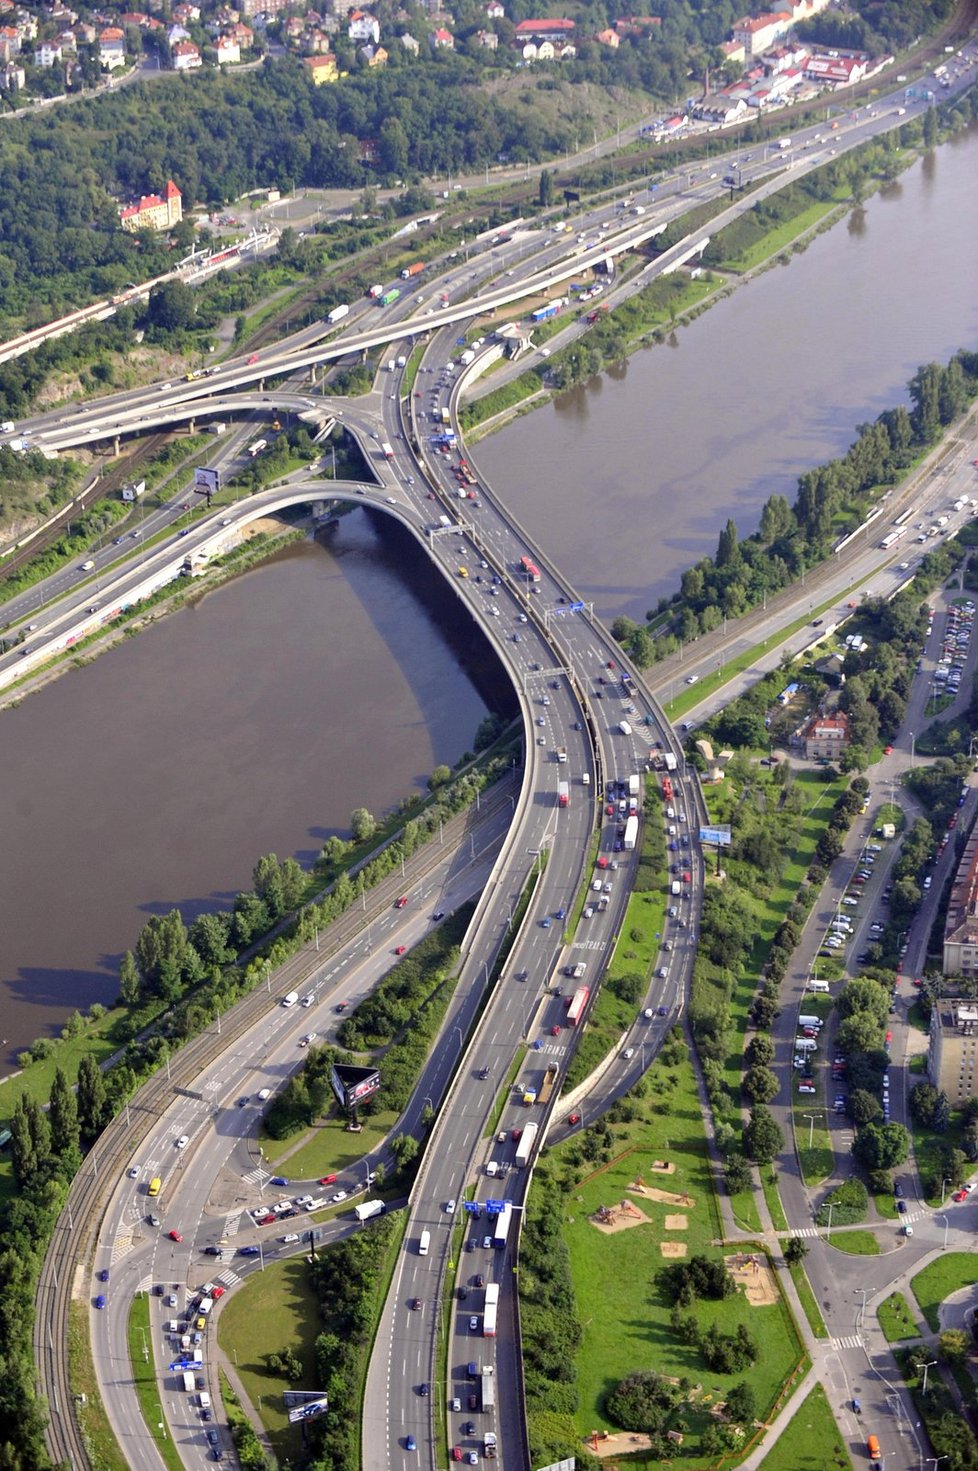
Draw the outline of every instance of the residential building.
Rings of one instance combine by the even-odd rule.
[[[968,837],[952,885],[945,922],[943,953],[943,970],[945,975],[964,976],[978,976],[978,827],[974,827]]]
[[[335,54],[328,52],[324,54],[305,57],[302,62],[315,86],[319,86],[336,82],[338,78],[338,72]]]
[[[973,1000],[942,998],[935,1001],[931,1012],[927,1070],[932,1086],[945,1093],[952,1108],[958,1108],[978,1092],[975,1069],[978,1058],[978,1004]]]
[[[105,70],[114,70],[125,66],[126,62],[125,35],[123,29],[116,27],[107,27],[99,33],[98,44],[99,60],[101,67]]]
[[[498,0],[488,0],[488,2],[484,7],[486,16],[490,21],[504,17],[505,11],[503,4]]]
[[[594,38],[596,42],[615,51],[620,45],[620,37],[617,31],[609,28],[598,32]]]
[[[21,39],[19,31],[16,26],[0,26],[0,61],[7,62],[21,53]]]
[[[499,41],[498,35],[492,31],[479,30],[475,36],[476,41],[478,45],[486,49],[493,51],[497,50]]]
[[[764,14],[754,17],[747,16],[736,22],[732,29],[732,39],[743,46],[746,63],[773,47],[790,29],[794,22],[791,10],[785,10]]]
[[[531,41],[538,43],[547,41],[555,46],[570,39],[575,29],[575,21],[564,18],[552,18],[548,19],[528,19],[517,24],[515,28],[516,41],[520,44]]]
[[[439,27],[430,35],[430,43],[433,50],[445,49],[449,50],[453,50],[455,45],[454,35],[444,27]]]
[[[40,44],[36,49],[34,55],[35,66],[45,68],[51,68],[62,63],[62,47],[56,43],[47,41]]]
[[[174,71],[186,71],[202,67],[202,58],[198,47],[189,40],[184,40],[171,47],[171,57]]]
[[[378,20],[369,11],[355,10],[350,13],[348,28],[348,36],[350,40],[358,44],[371,42],[375,45],[379,43],[380,35],[380,26]]]
[[[12,61],[0,65],[0,90],[11,92],[22,90],[26,84],[26,75],[24,67]]]
[[[831,714],[816,714],[800,732],[799,743],[803,746],[806,759],[837,759],[849,744],[848,717],[843,711],[837,711]]]
[[[131,233],[146,229],[170,229],[182,220],[182,194],[173,181],[169,179],[162,196],[156,195],[143,196],[137,204],[120,209],[120,221],[123,229]]]
[[[742,119],[747,114],[747,103],[744,98],[731,96],[723,93],[706,96],[694,107],[694,116],[703,121],[713,122],[726,126]]]
[[[240,62],[240,47],[237,41],[232,36],[224,34],[218,37],[215,44],[216,50],[216,60],[218,64],[231,64]]]
[[[369,43],[359,48],[358,54],[364,58],[370,68],[375,68],[383,65],[387,62],[389,53],[383,46],[377,46]]]
[[[415,37],[406,31],[399,38],[403,48],[415,57],[419,55],[420,49],[419,43]]]

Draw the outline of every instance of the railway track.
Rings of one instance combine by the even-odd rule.
[[[331,954],[387,910],[400,889],[423,878],[476,827],[490,826],[510,801],[510,779],[498,782],[476,811],[469,809],[446,824],[443,843],[428,843],[404,869],[373,891],[369,910],[349,909],[321,937],[322,949],[304,948],[277,970],[274,988],[258,987],[221,1018],[221,1034],[204,1032],[170,1057],[169,1067],[146,1082],[130,1100],[128,1110],[113,1120],[92,1147],[71,1186],[66,1204],[57,1222],[38,1283],[33,1341],[39,1391],[46,1396],[51,1410],[46,1440],[54,1464],[76,1471],[92,1471],[92,1463],[75,1412],[68,1357],[71,1301],[86,1301],[88,1294],[75,1277],[85,1277],[107,1204],[134,1149],[161,1118],[177,1090],[189,1087],[222,1053],[235,1045],[268,1010],[269,1006],[321,969]]]

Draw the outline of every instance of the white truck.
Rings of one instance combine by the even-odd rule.
[[[349,314],[350,308],[348,304],[340,304],[332,309],[327,315],[326,321],[331,325],[340,321]]]
[[[282,1007],[288,1009],[295,1006],[300,998],[297,991],[291,991],[283,998],[281,1003]]]
[[[194,1374],[189,1371],[185,1371],[182,1377],[184,1390],[189,1393],[193,1393],[196,1389],[195,1378]]]
[[[628,790],[630,798],[637,799],[640,793],[640,781],[637,774],[631,774],[628,779]]]
[[[359,1203],[354,1209],[354,1213],[358,1221],[362,1222],[385,1213],[385,1202],[381,1200],[372,1200]]]
[[[516,1167],[522,1167],[527,1164],[531,1155],[539,1127],[538,1123],[532,1122],[524,1125],[519,1139],[515,1156]]]
[[[638,819],[637,815],[632,815],[627,818],[625,826],[624,841],[624,849],[628,851],[634,850],[637,842],[638,824]]]

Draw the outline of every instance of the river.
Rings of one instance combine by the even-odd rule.
[[[310,859],[360,804],[379,814],[422,785],[435,764],[456,760],[487,710],[503,701],[499,671],[454,612],[457,605],[395,531],[378,531],[360,511],[329,533],[328,548],[309,544],[291,549],[0,717],[3,926],[0,936],[0,982],[8,1057],[78,1007],[113,998],[118,959],[149,915],[179,905],[187,916],[229,902],[262,851]],[[657,348],[506,429],[479,447],[479,459],[496,490],[603,616],[638,616],[675,588],[684,567],[715,548],[718,530],[729,515],[747,535],[772,491],[793,497],[799,471],[845,450],[858,424],[906,397],[905,385],[919,364],[978,344],[978,205],[978,132],[972,131],[908,170],[899,181],[790,261],[759,276]]]

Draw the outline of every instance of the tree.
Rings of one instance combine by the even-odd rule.
[[[28,1187],[45,1175],[49,1164],[51,1151],[49,1122],[37,1101],[27,1095],[21,1095],[14,1107],[10,1120],[11,1139],[10,1146],[14,1174],[19,1186]]]
[[[80,1162],[79,1131],[79,1117],[75,1095],[69,1086],[63,1070],[59,1065],[55,1071],[51,1089],[49,1105],[49,1119],[52,1147],[68,1171],[73,1174]]]
[[[864,1089],[855,1089],[848,1095],[847,1106],[847,1111],[850,1117],[858,1127],[875,1121],[882,1117],[883,1110],[878,1098],[872,1093]]]
[[[741,1154],[732,1154],[727,1160],[725,1166],[725,1182],[729,1194],[734,1195],[750,1189],[753,1183],[753,1174],[749,1163]]]
[[[121,999],[127,1005],[133,1006],[138,1003],[140,994],[140,977],[132,951],[126,950],[121,959],[119,973]]]
[[[391,1152],[394,1156],[399,1168],[403,1169],[415,1159],[419,1148],[417,1140],[413,1136],[404,1134],[399,1134],[392,1137],[390,1144]]]
[[[909,1155],[909,1134],[904,1126],[894,1123],[879,1125],[870,1122],[858,1131],[853,1147],[853,1155],[868,1169],[891,1169],[904,1162]]]
[[[780,1082],[776,1074],[768,1067],[756,1066],[748,1069],[743,1078],[743,1090],[754,1103],[765,1104],[771,1101],[777,1094],[780,1088]]]
[[[910,1093],[909,1102],[910,1109],[915,1119],[925,1127],[930,1127],[933,1118],[938,1096],[937,1090],[931,1083],[921,1082],[914,1085]]]
[[[554,176],[550,170],[542,169],[539,179],[538,200],[541,208],[547,208],[551,205],[553,197],[553,188]]]
[[[174,909],[164,916],[152,916],[141,932],[136,944],[135,961],[145,986],[154,992],[164,994],[179,984],[190,963],[191,957],[187,931],[179,911]],[[194,952],[193,960],[199,959]]]
[[[808,1254],[809,1248],[800,1237],[790,1237],[785,1246],[784,1253],[785,1260],[788,1265],[799,1265]]]
[[[759,1104],[751,1110],[749,1122],[744,1130],[744,1147],[746,1155],[758,1163],[768,1163],[784,1149],[784,1135],[774,1117],[766,1106]]]
[[[938,1340],[938,1348],[943,1358],[949,1362],[955,1363],[963,1360],[970,1350],[970,1343],[969,1336],[964,1330],[948,1329],[940,1333]]]
[[[81,1058],[78,1070],[76,1099],[80,1129],[83,1137],[90,1141],[96,1138],[111,1116],[107,1098],[105,1079],[93,1056],[87,1052]]]
[[[731,1389],[727,1395],[726,1402],[726,1413],[729,1418],[737,1423],[746,1424],[752,1421],[755,1415],[756,1403],[754,1391],[748,1383],[742,1381]]]
[[[758,1066],[768,1067],[774,1061],[775,1053],[774,1043],[768,1034],[756,1033],[745,1050],[745,1061],[749,1067]]]
[[[193,324],[196,308],[194,293],[190,286],[181,280],[171,280],[152,288],[148,302],[148,317],[150,324],[161,332],[168,333],[186,330]]]
[[[354,810],[351,815],[350,822],[351,833],[354,841],[358,843],[366,841],[373,836],[377,829],[377,821],[367,809],[361,807]]]

